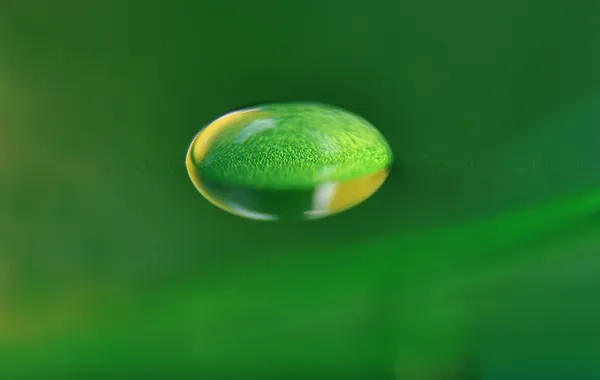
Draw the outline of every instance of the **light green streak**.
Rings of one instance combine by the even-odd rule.
[[[210,284],[200,282],[196,285],[170,289],[156,296],[156,303],[123,321],[115,328],[108,326],[81,340],[76,337],[68,337],[40,348],[34,360],[43,367],[44,362],[64,368],[73,368],[73,360],[86,368],[101,367],[107,360],[118,367],[120,355],[129,355],[123,367],[141,365],[148,360],[155,360],[163,365],[176,364],[181,368],[226,369],[231,362],[266,363],[271,360],[294,363],[305,361],[309,362],[333,355],[340,365],[358,355],[344,337],[353,340],[347,333],[356,330],[356,320],[376,318],[372,310],[395,300],[382,295],[382,288],[398,289],[397,284],[412,291],[398,293],[398,299],[418,308],[423,306],[423,318],[436,313],[426,304],[439,297],[446,297],[440,286],[463,273],[469,267],[480,269],[512,260],[508,253],[521,244],[540,239],[583,221],[600,210],[600,190],[569,199],[532,207],[493,218],[368,244],[354,249],[348,255],[345,248],[302,259],[284,259],[268,268],[256,268],[216,280]],[[309,333],[323,328],[339,340],[331,339],[329,344],[299,348],[281,349],[283,342],[302,340],[305,333],[310,340],[320,340]],[[159,337],[172,336],[174,341],[189,333],[193,333],[190,346],[185,348],[187,356],[169,355],[169,341],[154,341]],[[398,330],[394,325],[395,311],[390,310],[373,330],[381,330],[381,337]],[[1,357],[11,361],[13,370],[25,369],[32,353],[28,351],[28,361],[15,350]],[[430,327],[416,319],[413,324],[415,342],[424,339],[418,329]],[[379,360],[376,345],[361,352],[370,360]],[[452,329],[459,328],[464,321],[460,318],[442,334],[451,334]],[[272,317],[272,321],[250,323],[266,313]],[[77,346],[78,357],[66,356]],[[147,341],[146,349],[139,349],[140,342]],[[430,322],[435,324],[448,322],[446,317],[441,320]],[[492,254],[498,250],[508,254],[500,256]],[[463,344],[457,340],[457,350]],[[422,297],[429,301],[419,302]],[[452,252],[463,252],[459,256]]]

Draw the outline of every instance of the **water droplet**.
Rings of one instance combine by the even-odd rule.
[[[200,131],[193,140],[187,153],[186,164],[189,176],[200,193],[213,204],[230,213],[255,220],[310,219],[322,218],[354,207],[368,198],[383,184],[389,172],[393,158],[391,150],[386,140],[369,122],[354,114],[333,106],[309,103],[276,103],[234,111],[218,118]]]

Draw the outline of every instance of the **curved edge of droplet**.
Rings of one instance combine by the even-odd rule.
[[[276,216],[272,215],[249,211],[240,206],[239,206],[232,202],[226,204],[210,194],[206,189],[197,171],[197,168],[193,160],[195,143],[198,137],[206,129],[204,128],[197,133],[187,151],[185,162],[187,172],[189,177],[197,191],[210,203],[222,210],[232,215],[252,220],[263,221],[275,221],[279,219]]]

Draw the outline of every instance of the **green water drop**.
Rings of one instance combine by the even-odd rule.
[[[329,105],[310,103],[281,103],[264,105],[238,110],[224,115],[207,125],[196,135],[189,148],[186,159],[187,172],[195,186],[204,197],[220,208],[233,214],[251,219],[268,220],[293,219],[315,219],[338,213],[355,206],[367,199],[381,186],[387,177],[393,160],[391,149],[384,137],[366,120],[343,109]]]

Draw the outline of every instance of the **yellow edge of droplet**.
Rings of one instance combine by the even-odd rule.
[[[328,208],[330,214],[338,213],[353,207],[364,201],[377,191],[385,181],[389,173],[389,169],[386,168],[369,175],[350,181],[339,183],[334,194],[331,202]]]
[[[233,214],[238,215],[235,211],[231,210],[228,206],[209,194],[205,189],[203,184],[198,174],[195,162],[201,162],[205,157],[209,149],[211,143],[218,134],[225,128],[231,125],[231,123],[237,122],[251,115],[255,117],[259,109],[248,109],[229,113],[217,119],[201,130],[195,137],[190,146],[186,155],[186,168],[189,176],[196,189],[210,202],[222,209]]]
[[[246,118],[251,115],[255,117],[259,109],[248,109],[246,110],[234,111],[223,116],[214,121],[200,131],[195,138],[190,147],[190,150],[193,154],[194,162],[200,162],[206,155],[211,143],[218,134],[221,131],[232,124]]]

